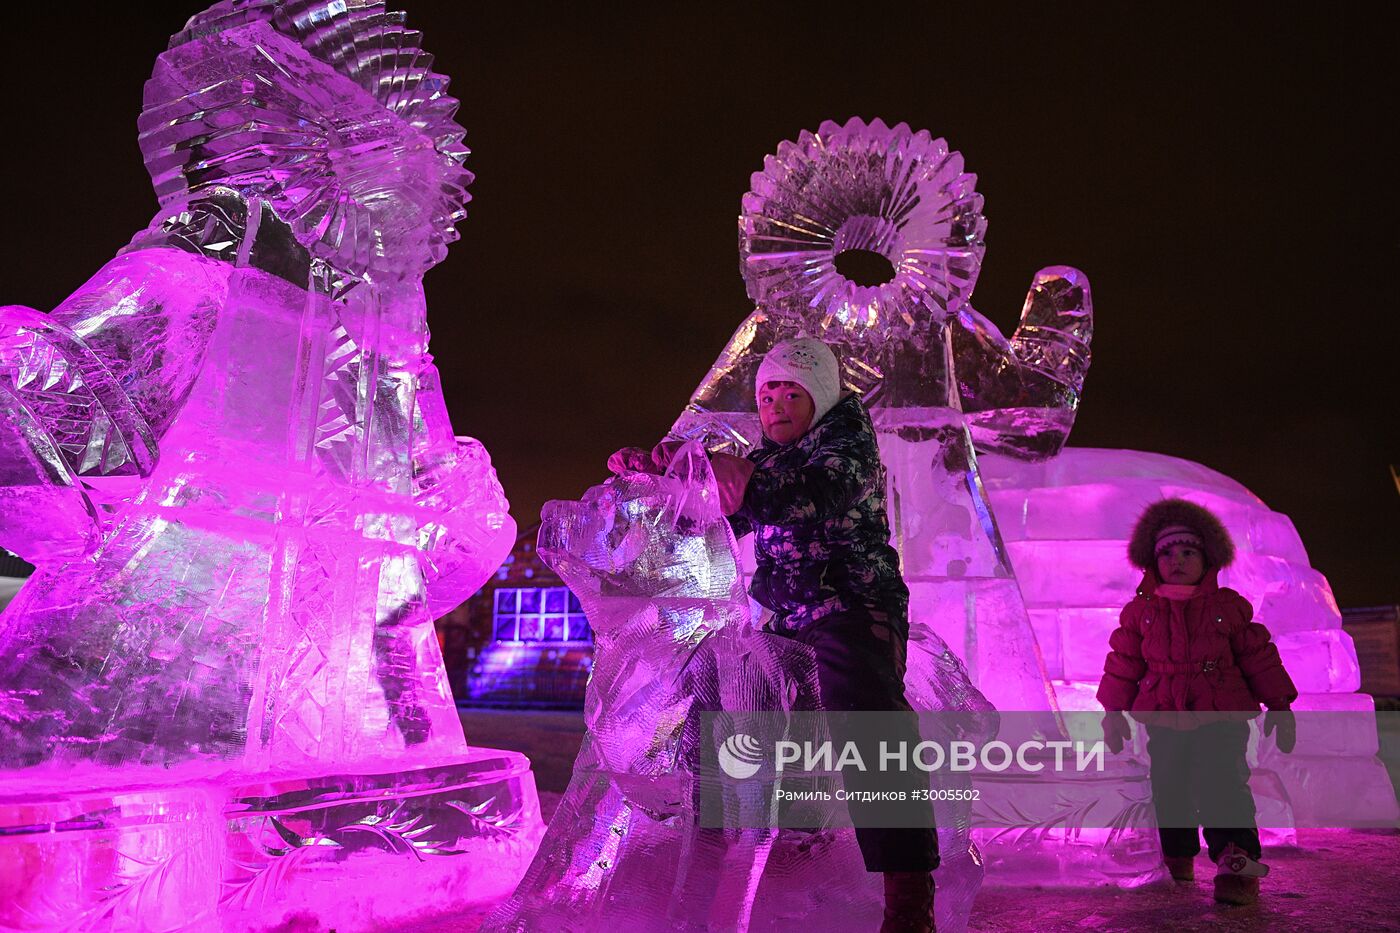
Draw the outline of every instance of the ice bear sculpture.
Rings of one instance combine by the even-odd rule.
[[[588,730],[567,789],[528,873],[512,897],[493,914],[483,929],[603,931],[621,925],[637,930],[786,929],[818,912],[829,930],[874,925],[880,916],[879,876],[866,873],[850,830],[776,831],[771,788],[759,786],[702,812],[699,743],[715,740],[704,714],[819,709],[816,672],[809,648],[753,628],[737,551],[702,447],[691,442],[663,476],[630,472],[591,488],[580,502],[551,501],[543,513],[538,552],[579,597],[595,634],[595,662],[584,709]],[[924,707],[965,713],[963,738],[987,740],[996,730],[996,715],[968,679],[965,668],[934,635],[913,646],[924,674],[910,691]],[[950,800],[936,804],[941,850],[939,923],[948,930],[964,929],[983,871],[969,837],[971,804]],[[770,717],[749,717],[742,722],[772,726]],[[966,787],[966,775],[947,779]]]

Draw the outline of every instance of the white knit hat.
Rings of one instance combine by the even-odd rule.
[[[841,387],[839,366],[834,354],[826,344],[814,338],[800,338],[781,342],[772,347],[760,364],[755,383],[755,397],[759,397],[764,386],[771,382],[792,382],[804,388],[812,398],[815,409],[811,426],[816,425],[840,399]]]

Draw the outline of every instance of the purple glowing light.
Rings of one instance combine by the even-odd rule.
[[[128,246],[50,314],[11,306],[0,313],[0,540],[39,568],[0,618],[0,858],[26,871],[0,873],[0,925],[83,925],[101,917],[131,928],[159,928],[169,921],[276,925],[307,904],[328,924],[357,929],[435,909],[393,890],[394,878],[435,876],[463,901],[511,882],[541,825],[524,757],[467,747],[448,686],[432,621],[474,592],[508,552],[516,530],[484,447],[453,432],[429,351],[422,273],[443,258],[467,203],[462,128],[452,120],[456,105],[413,31],[380,4],[221,0],[174,37],[146,86],[139,138],[161,207]],[[92,832],[42,835],[9,830],[37,819],[90,821]],[[290,856],[311,873],[357,891],[288,887]],[[479,850],[497,866],[485,867],[439,857]]]

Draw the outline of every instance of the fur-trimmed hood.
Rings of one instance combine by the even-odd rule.
[[[1196,531],[1203,540],[1206,570],[1225,568],[1233,561],[1235,549],[1232,539],[1221,521],[1206,508],[1180,498],[1171,498],[1153,503],[1146,508],[1135,524],[1128,546],[1128,555],[1132,564],[1149,573],[1155,573],[1156,562],[1154,552],[1154,544],[1159,530],[1169,525],[1185,525]]]

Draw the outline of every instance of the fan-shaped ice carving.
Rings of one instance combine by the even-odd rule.
[[[446,93],[448,78],[431,71],[433,57],[420,48],[421,34],[404,26],[404,13],[387,11],[381,2],[334,3],[224,0],[194,18],[172,40],[145,89],[140,141],[161,205],[167,207],[222,185],[262,197],[312,255],[354,272],[411,262],[420,271],[443,258],[447,245],[458,237],[454,225],[464,217],[471,174],[463,167],[465,130],[453,120],[458,102]]]

